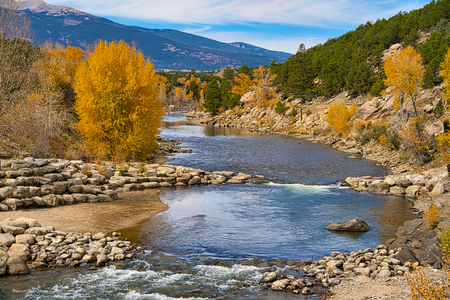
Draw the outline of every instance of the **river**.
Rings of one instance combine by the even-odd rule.
[[[316,144],[288,137],[247,132],[235,129],[194,126],[186,123],[182,114],[166,115],[161,136],[182,141],[182,146],[191,148],[195,153],[180,153],[173,156],[170,164],[199,168],[209,171],[234,171],[266,176],[271,182],[267,184],[215,185],[161,190],[161,198],[170,208],[136,227],[122,230],[124,234],[147,248],[146,253],[137,260],[117,263],[98,270],[69,270],[59,269],[43,272],[36,272],[24,277],[10,277],[0,280],[1,296],[8,299],[295,299],[302,297],[261,290],[257,282],[264,273],[273,270],[301,277],[300,269],[292,266],[298,261],[318,259],[336,250],[347,252],[376,246],[394,236],[397,227],[412,216],[409,203],[403,198],[359,193],[339,185],[347,176],[384,175],[386,170],[366,160],[348,158],[347,154]],[[371,226],[371,231],[361,234],[339,234],[325,230],[327,224],[348,220],[356,217],[363,219]],[[312,300],[318,296],[308,296]]]

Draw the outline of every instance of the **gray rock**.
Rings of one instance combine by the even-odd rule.
[[[5,200],[4,201],[3,203],[7,205],[11,210],[15,210],[19,207],[23,206],[24,204],[24,202],[22,200],[14,198],[9,198]]]
[[[0,201],[5,199],[12,195],[14,191],[14,188],[9,186],[5,186],[7,187],[0,188]]]
[[[356,218],[349,221],[340,223],[334,223],[329,225],[326,229],[334,231],[340,231],[359,232],[365,232],[370,230],[370,228],[367,223],[362,220],[358,218]]]
[[[30,252],[28,246],[23,244],[12,244],[10,248],[7,253],[9,257],[7,258],[8,273],[12,275],[21,275],[28,274],[30,271],[27,265],[27,262],[30,258]]]
[[[29,227],[41,227],[41,223],[39,223],[39,221],[35,219],[23,217],[22,217],[15,219],[15,222],[25,223],[27,227],[25,229]],[[23,224],[22,226],[19,227],[23,227]]]
[[[188,185],[199,185],[201,183],[201,179],[200,176],[194,176],[188,181]]]
[[[97,267],[101,267],[105,265],[110,259],[104,254],[98,254],[97,256],[97,260],[96,265]]]
[[[0,249],[0,275],[5,275],[7,272],[7,261],[9,257],[5,249]]]
[[[46,207],[55,207],[59,206],[62,201],[62,197],[59,195],[50,194],[42,197],[42,199],[44,202]]]
[[[0,245],[2,245],[8,247],[15,243],[15,238],[12,234],[8,233],[1,233],[0,236]]]
[[[32,234],[38,236],[43,236],[49,233],[49,229],[45,227],[30,227],[32,228],[28,228],[25,232],[27,234]]]
[[[4,233],[9,233],[15,236],[21,234],[23,234],[25,231],[25,229],[21,227],[18,227],[6,225],[3,225],[1,226]]]
[[[410,198],[414,198],[418,196],[421,188],[421,186],[415,185],[411,185],[405,189],[405,196]]]
[[[15,242],[18,244],[34,245],[35,243],[35,239],[33,235],[31,234],[20,234],[15,237]]]
[[[271,288],[274,291],[281,291],[285,289],[289,283],[291,281],[288,279],[280,279],[282,280],[278,280],[272,283]]]
[[[429,194],[430,197],[436,197],[444,193],[444,186],[442,182],[437,182],[434,187],[430,193]]]
[[[352,271],[354,271],[356,275],[363,275],[369,277],[371,272],[370,268],[364,267],[366,268],[356,268]]]
[[[267,283],[276,281],[277,277],[277,274],[275,272],[272,272],[265,274],[263,278],[260,281],[260,283]]]
[[[374,180],[368,187],[368,191],[374,193],[386,193],[388,192],[390,188],[390,184],[389,184],[382,180]]]
[[[387,270],[381,270],[377,275],[376,277],[379,278],[387,278],[391,276],[391,271]]]

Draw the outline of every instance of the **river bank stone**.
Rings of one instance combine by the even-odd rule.
[[[358,218],[356,218],[346,222],[336,223],[334,223],[330,224],[326,229],[333,231],[339,231],[358,232],[366,232],[370,230],[370,228],[368,224],[364,221]]]

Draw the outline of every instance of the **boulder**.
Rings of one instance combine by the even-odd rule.
[[[12,226],[6,225],[2,225],[2,228],[3,232],[13,234],[11,235],[17,236],[15,235],[23,234],[25,231],[25,229],[21,227]]]
[[[430,197],[435,197],[440,195],[444,193],[444,186],[442,182],[437,182],[439,183],[436,183],[433,189],[429,194]]]
[[[0,236],[0,246],[2,245],[8,247],[15,243],[15,238],[12,234],[8,233],[1,233]]]
[[[280,279],[282,280],[278,280],[272,283],[271,288],[274,291],[281,291],[286,288],[290,281],[289,279]]]
[[[264,275],[264,276],[260,281],[260,283],[267,283],[276,281],[277,277],[277,274],[275,272],[271,272]]]
[[[370,230],[370,228],[368,224],[364,221],[358,218],[356,218],[346,222],[336,223],[330,224],[326,229],[333,231],[339,231],[358,232],[366,232]]]
[[[47,234],[49,233],[49,229],[45,227],[30,227],[32,228],[28,228],[25,232],[26,234],[30,234],[38,236],[42,236]]]
[[[35,241],[34,236],[31,234],[20,234],[15,237],[15,242],[18,244],[34,245]]]
[[[374,180],[368,187],[368,191],[374,193],[386,193],[388,192],[390,188],[390,184],[389,184],[382,180]]]
[[[28,274],[30,271],[27,265],[27,262],[30,258],[30,252],[28,246],[23,244],[12,244],[10,248],[7,253],[8,257],[6,264],[8,268],[8,273],[12,275],[19,275]]]
[[[14,188],[9,186],[5,186],[7,187],[0,188],[0,201],[5,199],[12,195],[14,191]]]
[[[27,228],[30,227],[41,227],[41,225],[36,219],[23,217],[20,217],[15,220],[17,222],[22,222],[26,224],[27,224]]]
[[[6,251],[5,250],[0,248],[0,275],[5,275],[7,271],[7,261],[9,257]]]

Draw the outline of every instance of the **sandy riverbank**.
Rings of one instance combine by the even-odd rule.
[[[3,220],[7,218],[15,219],[21,217],[25,217],[37,219],[44,226],[53,226],[59,231],[85,233],[110,232],[125,228],[132,227],[160,212],[167,210],[168,206],[161,202],[159,196],[159,191],[155,190],[147,190],[143,191],[122,193],[119,194],[120,199],[113,202],[91,203],[84,203],[73,205],[61,206],[52,208],[24,210],[0,212],[0,219]]]

